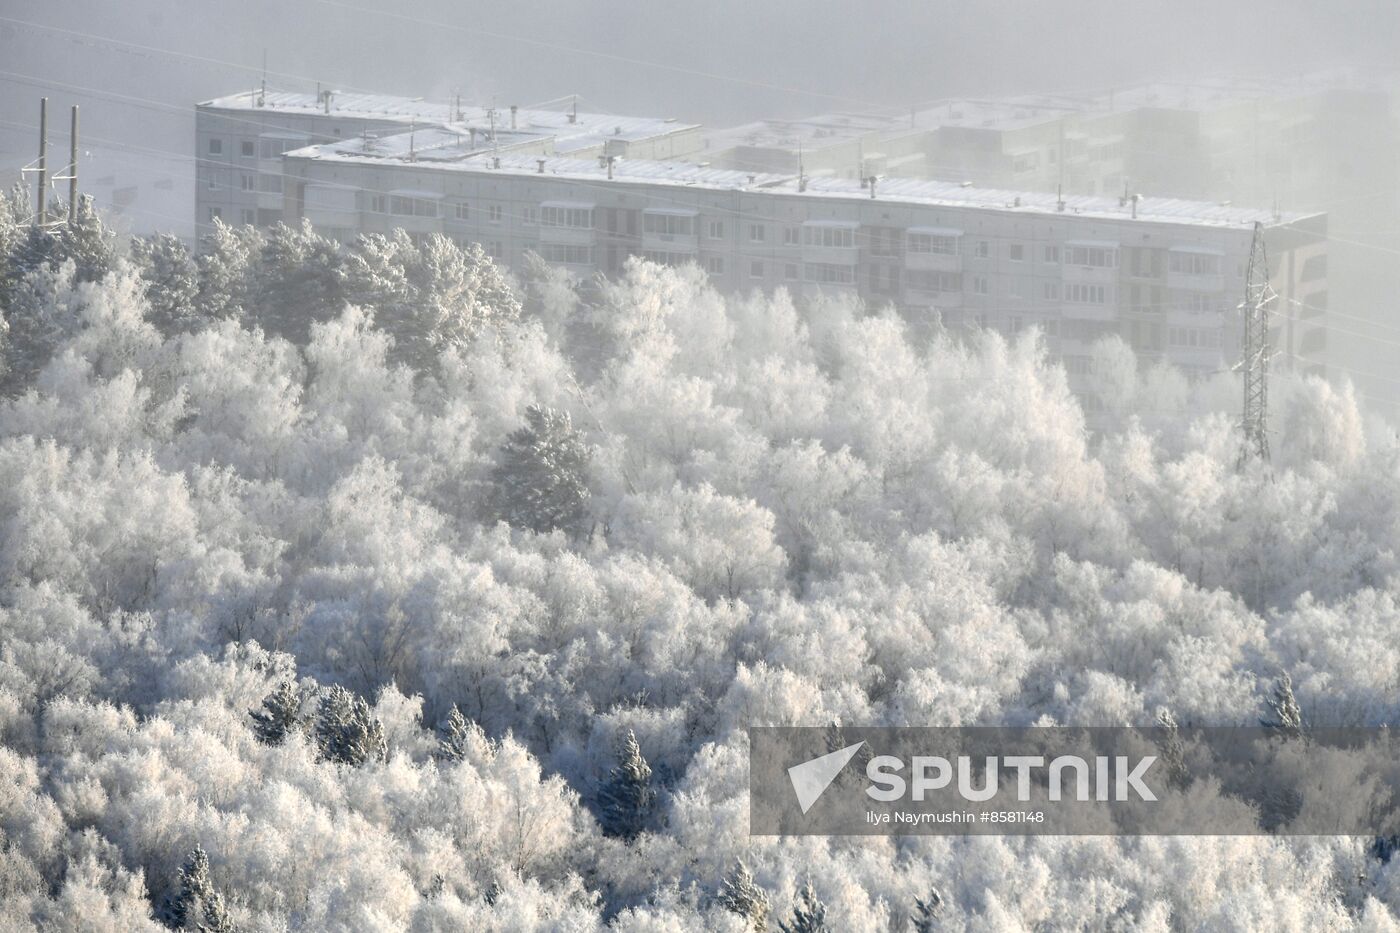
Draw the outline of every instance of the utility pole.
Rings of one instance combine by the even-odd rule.
[[[73,105],[71,109],[69,184],[69,224],[76,224],[78,209],[78,170],[79,148],[79,105]]]
[[[46,189],[48,183],[46,159],[47,153],[47,97],[41,99],[39,154],[37,171],[38,175],[36,214],[38,226],[43,227],[47,222]]]
[[[1245,298],[1240,307],[1244,320],[1242,354],[1237,366],[1243,377],[1243,403],[1240,427],[1243,436],[1240,457],[1240,466],[1250,459],[1257,459],[1267,463],[1269,459],[1267,408],[1268,384],[1268,370],[1270,357],[1268,333],[1270,307],[1276,296],[1269,282],[1268,262],[1261,223],[1255,222],[1246,278]]]

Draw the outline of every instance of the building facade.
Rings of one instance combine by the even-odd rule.
[[[913,322],[994,328],[1008,335],[1037,326],[1075,385],[1089,376],[1090,348],[1099,337],[1117,333],[1147,362],[1167,361],[1196,376],[1218,372],[1238,357],[1245,270],[1256,222],[1265,228],[1276,292],[1274,341],[1283,365],[1314,373],[1325,371],[1326,216],[1265,212],[1216,203],[1009,191],[912,178],[876,178],[725,169],[698,163],[699,128],[660,121],[517,112],[514,120],[449,108],[435,125],[427,108],[390,120],[362,105],[353,121],[333,104],[314,113],[270,114],[239,97],[244,109],[202,105],[199,142],[214,154],[253,152],[246,170],[256,180],[213,188],[201,207],[233,222],[311,221],[321,232],[346,242],[363,233],[443,234],[463,244],[478,243],[506,266],[517,266],[530,251],[581,276],[618,274],[633,255],[670,265],[694,262],[725,292],[785,287],[798,294],[835,293],[893,306]]]

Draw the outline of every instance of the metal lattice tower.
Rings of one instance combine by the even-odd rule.
[[[1269,361],[1269,309],[1276,296],[1269,282],[1268,264],[1262,224],[1256,222],[1247,270],[1245,296],[1240,306],[1244,326],[1241,358],[1237,366],[1243,377],[1243,405],[1240,426],[1243,437],[1240,463],[1252,458],[1269,461],[1267,406]]]

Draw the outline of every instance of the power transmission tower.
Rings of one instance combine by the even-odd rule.
[[[1239,307],[1243,315],[1243,339],[1241,359],[1237,365],[1243,376],[1243,406],[1240,426],[1243,438],[1240,460],[1241,465],[1251,458],[1269,462],[1267,405],[1269,364],[1270,360],[1268,315],[1276,296],[1269,282],[1268,264],[1262,224],[1255,222],[1246,278],[1245,298]]]

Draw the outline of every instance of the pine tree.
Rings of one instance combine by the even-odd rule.
[[[648,825],[656,800],[656,792],[651,783],[652,771],[642,755],[634,733],[630,728],[619,744],[618,757],[619,762],[599,791],[600,823],[605,834],[629,842],[636,838]]]
[[[215,890],[210,879],[208,856],[198,843],[182,868],[177,871],[177,890],[166,898],[159,918],[166,926],[176,930],[193,930],[199,933],[235,933],[235,929],[221,894]]]
[[[482,733],[481,727],[465,718],[455,704],[441,727],[441,736],[438,747],[438,756],[444,760],[459,761],[464,758],[473,740]]]
[[[1275,682],[1272,697],[1266,701],[1267,715],[1259,721],[1264,728],[1274,734],[1288,738],[1296,738],[1302,735],[1304,727],[1302,711],[1293,694],[1290,674],[1284,672]]]
[[[159,234],[155,236],[133,238],[130,245],[129,256],[139,269],[146,284],[146,296],[151,308],[150,319],[163,333],[172,334],[191,329],[203,319],[196,313],[199,286],[197,264],[181,240],[171,234]]]
[[[267,333],[283,337],[300,346],[307,341],[311,324],[329,319],[343,308],[345,302],[340,283],[339,267],[342,260],[339,245],[315,232],[309,221],[303,220],[299,227],[278,223],[265,237],[258,266],[257,299],[254,317]]]
[[[199,275],[197,309],[202,316],[213,319],[230,318],[243,320],[255,303],[264,238],[256,228],[249,226],[233,227],[216,218],[213,231],[202,238],[197,263]]]
[[[263,701],[261,710],[252,710],[248,712],[253,722],[253,729],[259,741],[266,745],[275,746],[281,745],[289,735],[301,727],[301,693],[290,680],[282,681]]]
[[[545,533],[557,529],[576,535],[586,531],[589,493],[586,476],[592,454],[581,433],[573,428],[568,413],[533,404],[526,411],[527,424],[510,435],[501,449],[498,462],[491,475],[495,516],[516,527]]]
[[[744,862],[740,860],[724,879],[718,897],[718,902],[726,909],[746,919],[750,929],[758,933],[766,931],[770,908],[769,900],[766,894],[756,883]]]
[[[824,904],[817,898],[809,877],[799,892],[797,903],[794,908],[792,921],[779,923],[782,933],[826,933],[829,929],[825,921],[826,909]]]
[[[1185,747],[1180,735],[1178,724],[1169,710],[1163,709],[1158,713],[1158,725],[1163,731],[1163,736],[1159,744],[1161,758],[1170,784],[1179,789],[1185,788],[1189,782],[1189,775],[1185,760]]]
[[[935,889],[930,889],[927,899],[915,898],[915,904],[911,919],[912,926],[915,933],[934,933],[940,926],[939,918],[944,902],[941,893]]]
[[[316,736],[319,753],[324,760],[356,766],[371,760],[382,760],[387,757],[387,746],[383,726],[372,714],[364,699],[353,694],[340,685],[334,685],[321,694],[316,725]]]
[[[59,252],[62,259],[70,259],[75,263],[77,280],[83,282],[101,280],[115,265],[114,234],[103,223],[90,196],[80,196],[74,220],[58,227]]]

